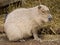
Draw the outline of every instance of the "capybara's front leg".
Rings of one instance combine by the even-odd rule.
[[[36,28],[35,27],[32,31],[34,39],[34,40],[41,41],[41,40],[38,36],[38,29]]]

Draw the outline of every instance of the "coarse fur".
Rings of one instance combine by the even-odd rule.
[[[36,29],[36,27],[40,27],[43,21],[44,22],[48,22],[49,21],[48,18],[49,14],[50,15],[48,7],[44,5],[40,5],[32,8],[20,8],[13,11],[9,14],[8,15],[5,22],[4,26],[4,30],[7,36],[10,41],[15,41],[19,39],[27,38],[33,35],[34,37],[37,36],[34,34],[34,30],[35,32],[39,30]],[[40,6],[40,7],[39,8],[39,6]],[[34,36],[34,35],[35,35],[35,36]]]

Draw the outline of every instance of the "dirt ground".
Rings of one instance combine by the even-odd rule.
[[[48,41],[40,42],[32,40],[28,40],[30,41],[20,42],[12,42],[2,41],[1,40],[0,45],[60,45],[60,41]]]

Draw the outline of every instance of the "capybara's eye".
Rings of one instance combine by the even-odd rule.
[[[45,13],[44,9],[42,12],[43,13]]]

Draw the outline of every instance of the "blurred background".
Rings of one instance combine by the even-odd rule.
[[[43,27],[47,29],[46,30],[49,30],[49,27],[53,27],[51,28],[57,33],[55,34],[60,34],[60,0],[0,0],[0,30],[2,31],[3,30],[3,26],[7,15],[14,10],[18,8],[28,8],[33,7],[39,5],[40,5],[40,3],[49,7],[51,13],[53,17],[53,21],[50,23],[45,25],[47,26]],[[43,33],[45,33],[44,31]],[[49,31],[47,31],[47,32],[48,32]]]

